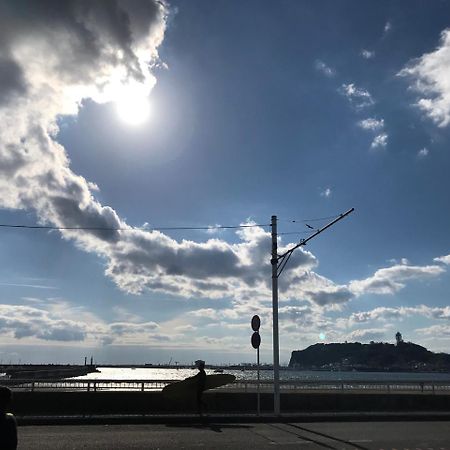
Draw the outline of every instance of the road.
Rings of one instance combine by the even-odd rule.
[[[314,449],[401,450],[450,450],[450,422],[406,422],[283,423],[228,424],[212,423],[181,425],[163,425],[159,424],[137,425],[107,425],[25,426],[19,427],[19,449],[28,450],[40,450],[93,449],[97,450],[132,449],[228,449],[261,450],[281,448],[310,450]]]

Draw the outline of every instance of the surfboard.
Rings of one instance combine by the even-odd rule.
[[[172,383],[164,387],[162,391],[165,398],[170,399],[178,399],[196,395],[198,381],[196,377],[191,377],[181,381]],[[234,375],[226,374],[218,374],[214,375],[206,375],[205,390],[207,390],[215,388],[234,382],[236,378]]]

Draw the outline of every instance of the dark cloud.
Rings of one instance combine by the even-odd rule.
[[[348,288],[344,287],[333,287],[329,289],[319,289],[315,291],[305,291],[305,296],[315,303],[320,306],[331,305],[336,305],[348,302],[350,300],[355,296]]]
[[[78,200],[72,197],[55,197],[48,198],[53,208],[54,218],[54,222],[64,224],[65,227],[70,227],[91,228],[91,230],[84,231],[103,240],[114,242],[118,240],[120,236],[119,231],[113,230],[102,230],[100,229],[119,228],[121,224],[114,210],[109,207],[101,207],[94,203],[89,203],[82,209]],[[100,230],[95,230],[97,228]]]
[[[0,106],[10,101],[16,96],[24,95],[27,91],[26,84],[21,68],[12,58],[4,57],[0,55]]]
[[[78,327],[74,327],[64,323],[46,330],[42,330],[42,332],[37,333],[36,337],[44,340],[55,341],[84,341],[86,337],[86,331]]]
[[[55,61],[54,68],[66,82],[92,82],[101,71],[104,64],[122,64],[130,76],[139,81],[145,79],[138,57],[135,52],[136,47],[152,33],[154,26],[162,21],[166,10],[159,2],[147,0],[119,2],[115,0],[38,0],[18,0],[14,2],[2,2],[0,9],[1,14],[0,25],[2,30],[0,34],[5,46],[13,47],[17,43],[28,39],[38,45],[42,39],[52,41],[52,54],[48,62]]]

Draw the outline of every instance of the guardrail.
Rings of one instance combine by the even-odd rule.
[[[394,393],[409,392],[450,394],[450,382],[391,381],[387,382],[373,381],[307,381],[280,381],[280,388],[283,393],[296,392],[334,392],[350,393],[363,392]],[[111,391],[138,391],[145,392],[162,390],[166,385],[181,380],[102,380],[58,379],[52,380],[20,379],[1,379],[0,384],[7,386],[16,391],[84,391],[88,392]],[[257,380],[236,380],[235,382],[215,389],[232,392],[257,392]],[[273,392],[273,381],[267,381],[261,380],[260,385],[260,392]]]
[[[450,382],[410,381],[359,381],[280,381],[280,389],[284,392],[316,392],[320,391],[335,392],[344,392],[348,393],[353,392],[368,392],[372,391],[389,393],[394,392],[403,392],[444,393],[450,394]],[[239,389],[247,392],[252,391],[257,389],[257,382],[254,380],[238,380],[233,384],[234,389]],[[269,392],[273,391],[273,382],[262,381],[259,389],[263,392]]]

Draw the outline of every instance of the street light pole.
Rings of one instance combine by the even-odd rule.
[[[277,216],[273,215],[271,219],[272,235],[272,257],[271,261],[272,267],[272,301],[273,323],[273,364],[274,386],[274,415],[280,415],[280,394],[279,371],[279,339],[278,316],[278,261],[277,238]]]

